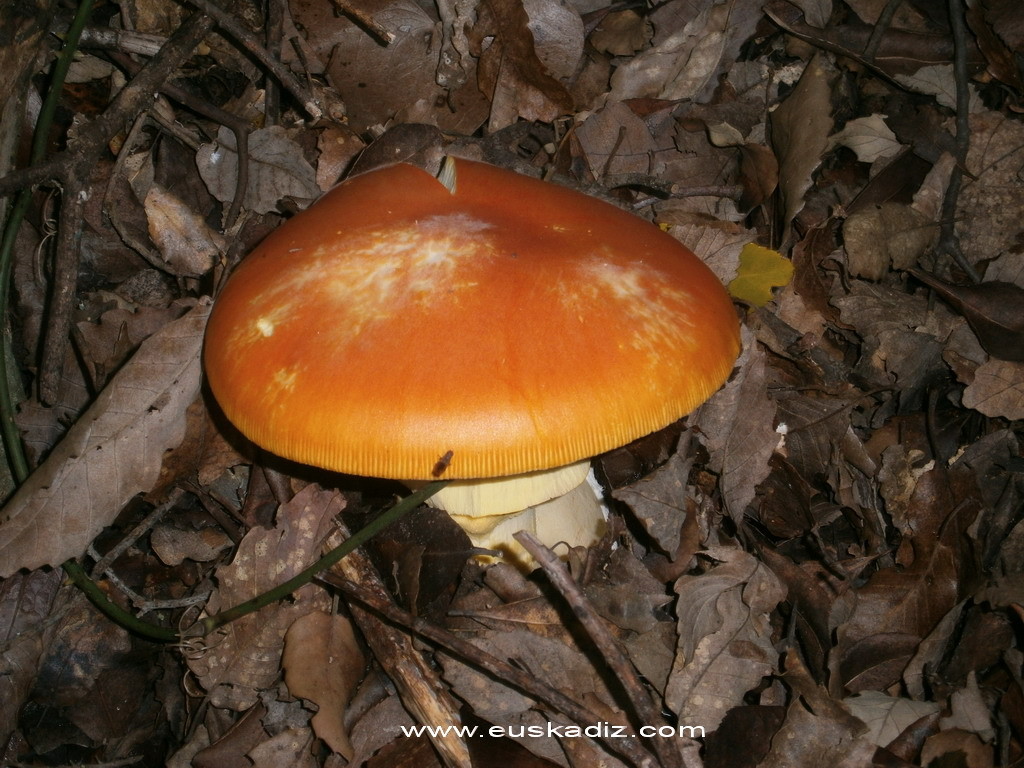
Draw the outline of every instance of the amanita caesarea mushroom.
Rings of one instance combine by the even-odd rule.
[[[348,179],[272,233],[237,268],[214,305],[206,336],[205,365],[211,390],[230,421],[253,442],[282,457],[339,472],[418,483],[443,478],[455,480],[433,499],[463,525],[476,545],[523,558],[510,534],[525,527],[547,544],[590,545],[604,527],[599,505],[586,479],[590,458],[663,427],[691,411],[725,382],[739,351],[738,323],[730,300],[713,273],[684,246],[652,224],[614,206],[568,189],[474,161],[448,161],[446,184],[414,165],[396,164]]]

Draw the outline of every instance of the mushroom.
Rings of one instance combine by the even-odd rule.
[[[215,303],[206,333],[205,366],[210,388],[228,419],[252,442],[285,458],[339,472],[418,483],[444,478],[454,481],[432,500],[461,523],[475,544],[524,563],[528,560],[510,534],[525,527],[547,544],[590,545],[605,526],[599,502],[587,479],[590,458],[668,425],[701,404],[728,377],[739,350],[738,322],[730,299],[713,273],[691,252],[659,228],[612,205],[562,187],[477,162],[449,159],[444,183],[418,167],[398,163],[348,179],[272,233],[236,269]]]

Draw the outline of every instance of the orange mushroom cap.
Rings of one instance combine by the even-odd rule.
[[[714,274],[684,246],[651,224],[613,206],[574,191],[480,163],[458,159],[453,193],[422,169],[401,163],[349,179],[272,233],[234,272],[212,310],[206,337],[205,364],[211,390],[228,418],[253,442],[287,459],[351,474],[409,480],[433,479],[439,460],[450,454],[443,478],[482,478],[518,474],[569,464],[619,446],[673,422],[703,402],[728,377],[739,350],[738,322],[730,300]]]

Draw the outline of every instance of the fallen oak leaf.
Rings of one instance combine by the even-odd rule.
[[[190,311],[146,340],[47,458],[0,511],[0,578],[5,578],[21,568],[33,569],[46,565],[55,566],[81,553],[133,496],[154,486],[160,475],[163,453],[179,444],[185,435],[185,411],[199,393],[201,377],[200,352],[210,301],[204,298]]]

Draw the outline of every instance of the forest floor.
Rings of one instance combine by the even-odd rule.
[[[1024,141],[1024,5],[1014,0],[737,0],[690,0],[608,5],[592,0],[303,0],[214,7],[210,0],[97,2],[61,88],[50,80],[76,10],[41,0],[0,22],[2,195],[23,200],[23,220],[10,214],[0,264],[6,302],[4,419],[11,493],[0,515],[0,765],[190,766],[687,766],[1010,766],[1024,763]],[[693,250],[728,288],[742,323],[742,352],[726,385],[688,418],[594,460],[612,514],[603,540],[568,554],[568,581],[551,564],[531,574],[471,560],[467,539],[446,515],[420,507],[293,595],[204,634],[201,620],[257,596],[313,564],[325,546],[393,504],[400,487],[309,470],[258,451],[228,425],[202,381],[201,352],[207,313],[233,267],[264,237],[343,178],[399,159],[430,168],[446,154],[484,161],[602,197],[651,221]],[[414,731],[462,723],[476,735]],[[448,375],[442,358],[424,377]]]

